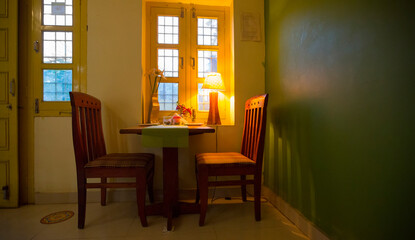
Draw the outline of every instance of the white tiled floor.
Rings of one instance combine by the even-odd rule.
[[[266,202],[262,203],[262,221],[256,222],[254,218],[253,202],[248,202],[217,200],[213,205],[209,205],[205,225],[199,228],[198,223],[199,215],[182,215],[174,219],[174,231],[165,233],[166,219],[159,216],[148,216],[149,227],[145,228],[141,227],[137,214],[135,202],[111,203],[104,207],[97,203],[88,203],[87,208],[85,229],[81,230],[77,229],[77,204],[40,205],[33,205],[23,206],[17,209],[0,209],[0,240],[19,240],[32,239],[36,240],[61,239],[109,239],[113,240],[152,239],[185,239],[212,240],[253,239],[304,240],[308,239],[288,220],[270,204]],[[68,220],[60,223],[45,225],[39,222],[42,217],[54,212],[72,209],[76,215]]]

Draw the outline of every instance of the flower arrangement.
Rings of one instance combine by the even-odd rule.
[[[192,109],[190,108],[185,108],[187,107],[183,104],[179,104],[181,103],[177,102],[176,110],[180,113],[180,115],[184,117],[188,117],[192,116]]]
[[[166,80],[166,79],[163,72],[165,72],[159,69],[153,68],[154,69],[150,69],[147,74],[148,76],[149,81],[152,95],[158,92],[158,90],[161,80]],[[152,80],[153,79],[155,80]]]
[[[146,75],[148,75],[149,83],[150,90],[151,92],[148,110],[147,121],[149,123],[156,123],[160,120],[158,120],[159,110],[158,93],[158,89],[161,81],[166,79],[163,73],[164,72],[158,69],[154,68],[148,71]]]

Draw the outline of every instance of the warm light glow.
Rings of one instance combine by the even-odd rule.
[[[225,89],[224,83],[223,81],[220,73],[208,73],[203,84],[202,89],[207,89],[220,91],[224,91]]]
[[[233,0],[181,0],[180,3],[187,4],[210,5],[208,6],[231,6]],[[175,0],[145,0],[142,2],[165,2],[176,3],[180,1]]]

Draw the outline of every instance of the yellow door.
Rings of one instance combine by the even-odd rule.
[[[17,128],[18,124],[17,114],[18,110],[17,103],[17,91],[18,87],[17,70],[17,16],[18,10],[16,0],[0,0],[0,188],[1,192],[0,197],[0,207],[18,207],[18,132]]]

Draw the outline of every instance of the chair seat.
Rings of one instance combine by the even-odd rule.
[[[143,168],[152,166],[154,162],[154,154],[148,153],[112,153],[95,159],[85,164],[85,168],[92,168],[101,167],[105,168],[106,167],[111,168],[115,167],[118,168],[141,167]]]
[[[222,153],[205,153],[197,154],[196,156],[196,160],[198,165],[205,165],[223,167],[241,166],[245,166],[250,165],[255,166],[255,162],[247,157],[241,154],[242,153],[232,152],[224,152]]]

